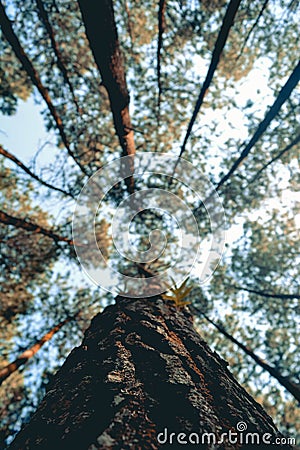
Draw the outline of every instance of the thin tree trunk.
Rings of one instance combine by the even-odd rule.
[[[177,438],[184,439],[179,433],[185,433],[188,440],[192,435],[194,443],[199,436],[198,448],[215,449],[258,448],[242,444],[217,443],[223,433],[237,432],[237,440],[241,440],[238,423],[243,423],[251,433],[258,433],[261,440],[264,433],[268,433],[269,440],[281,436],[271,419],[265,412],[237,382],[227,369],[227,363],[210,349],[193,327],[191,314],[186,310],[180,310],[160,298],[142,299],[125,299],[118,296],[116,305],[110,306],[94,318],[86,333],[81,346],[74,349],[54,378],[44,399],[31,421],[19,434],[10,447],[11,450],[40,449],[44,450],[75,449],[82,450],[111,449],[158,449],[164,441],[168,443],[172,440],[174,448],[178,448]],[[262,440],[259,448],[265,448]],[[282,448],[292,448],[285,444]]]
[[[131,162],[128,167],[133,174],[133,157],[135,153],[134,135],[129,112],[129,103],[130,99],[126,81],[124,62],[118,38],[115,20],[112,0],[102,0],[99,2],[80,0],[78,2],[80,7],[87,35],[94,58],[102,78],[102,82],[108,93],[115,128],[122,150],[123,156],[131,156]],[[134,191],[134,181],[132,176],[125,180],[129,194]]]
[[[238,59],[239,60],[243,53],[249,39],[254,30],[258,24],[264,12],[268,5],[269,1],[270,0],[265,0],[261,8],[256,20],[250,29],[241,47],[241,49],[235,61],[237,63]]]
[[[69,317],[55,326],[40,339],[32,346],[24,351],[21,355],[12,362],[8,364],[0,370],[0,385],[13,373],[18,370],[18,368],[22,366],[28,362],[30,358],[31,358],[40,350],[42,346],[52,338],[66,323],[70,322],[73,318]]]

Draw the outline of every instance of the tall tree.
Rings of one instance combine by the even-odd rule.
[[[164,303],[161,299],[142,299],[118,298],[116,304],[94,318],[80,347],[74,350],[54,379],[51,388],[31,422],[16,438],[10,449],[85,448],[132,448],[155,449],[164,444],[200,444],[201,448],[248,448],[249,444],[262,446],[269,442],[261,441],[265,435],[270,442],[279,442],[281,437],[272,421],[261,408],[234,379],[227,369],[226,362],[213,352],[195,331],[189,314]],[[248,431],[254,435],[244,444],[238,422],[249,425]],[[230,433],[233,429],[237,443],[231,442]],[[287,443],[281,448],[291,448]]]
[[[1,353],[0,370],[16,369],[0,386],[0,448],[5,447],[40,403],[48,383],[48,393],[36,415],[15,442],[23,449],[25,439],[37,439],[49,449],[67,442],[81,445],[80,433],[93,441],[92,446],[120,445],[120,435],[133,446],[138,438],[143,446],[156,445],[160,422],[184,432],[194,430],[201,433],[213,425],[217,434],[237,425],[234,414],[252,430],[256,421],[258,432],[277,434],[268,413],[283,434],[295,437],[300,432],[296,399],[282,387],[286,385],[297,398],[299,371],[299,199],[299,102],[297,86],[299,75],[298,28],[299,3],[291,0],[213,0],[190,1],[106,0],[101,2],[61,0],[7,0],[1,3],[1,66],[0,111],[11,116],[30,95],[43,117],[48,139],[29,151],[26,137],[38,128],[35,123],[24,131],[18,114],[13,133],[1,128],[1,189],[0,202],[1,288],[0,293]],[[91,194],[104,193],[91,221],[86,213],[90,198],[83,206],[78,245],[86,247],[85,232],[94,223],[91,241],[101,250],[102,258],[89,247],[85,255],[90,265],[104,272],[110,268],[109,281],[116,274],[132,279],[116,286],[124,297],[95,318],[82,343],[51,384],[54,374],[74,346],[79,344],[91,318],[114,300],[115,295],[98,291],[82,273],[73,249],[72,220],[75,200],[88,179],[102,166],[104,177],[93,184]],[[201,288],[197,284],[214,226],[191,185],[201,186],[204,174],[218,190],[226,211],[229,242],[216,272]],[[157,274],[176,272],[182,275],[196,245],[191,237],[194,222],[199,232],[200,254],[188,281],[172,287],[172,278],[165,283],[171,291],[153,299],[128,299],[145,276],[151,284]],[[155,156],[145,166],[136,151],[181,155],[195,165],[190,174],[182,173],[184,181],[170,177],[175,164],[151,175]],[[158,191],[173,194],[154,208],[136,210],[130,225],[119,220],[132,192],[137,200],[147,193],[143,207],[153,206]],[[122,183],[106,164],[125,154],[130,156],[129,178]],[[98,431],[92,411],[98,411],[98,393],[109,406]],[[232,377],[221,359],[204,344],[203,338],[229,362],[232,373],[247,390],[248,395]],[[167,245],[154,259],[137,261],[135,257],[158,249],[163,237]],[[194,211],[193,220],[184,222],[180,204]],[[47,330],[57,330],[46,343],[42,338]],[[124,225],[129,232],[128,245],[124,251]],[[57,329],[66,319],[79,313],[78,318]],[[33,355],[17,368],[22,354]],[[220,212],[218,206],[209,212],[215,218]],[[192,327],[192,314],[202,339]],[[141,415],[133,411],[139,400]],[[266,409],[266,414],[249,393]],[[55,405],[58,416],[50,415]],[[32,346],[39,351],[26,353]],[[13,135],[23,136],[16,143]],[[210,195],[211,184],[203,196]],[[180,238],[183,223],[186,233]]]

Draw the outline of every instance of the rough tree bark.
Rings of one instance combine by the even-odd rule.
[[[247,432],[268,433],[274,439],[280,435],[271,419],[265,412],[237,382],[228,370],[226,362],[210,349],[193,327],[192,318],[187,309],[180,310],[158,297],[150,299],[126,299],[118,297],[115,305],[108,307],[93,319],[80,347],[74,349],[54,378],[44,399],[31,421],[19,434],[10,447],[11,450],[57,449],[156,449],[162,446],[168,449],[170,445],[158,444],[157,435],[167,429],[168,436],[172,433],[197,433],[200,437],[204,433],[214,433],[217,439],[221,438],[221,434],[236,430],[238,421],[248,425]],[[211,441],[197,446],[201,448],[257,448],[256,445],[230,444],[225,443],[213,445]],[[172,448],[181,447],[173,438]],[[163,442],[165,433],[159,439]],[[291,448],[287,444],[281,448]],[[262,443],[258,448],[265,448]],[[191,448],[189,443],[185,448]]]

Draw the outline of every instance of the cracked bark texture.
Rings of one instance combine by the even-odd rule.
[[[192,317],[187,308],[178,311],[172,303],[166,303],[160,297],[149,299],[126,299],[118,296],[115,305],[110,306],[94,318],[86,332],[81,346],[74,349],[54,378],[43,401],[29,423],[18,435],[10,447],[11,450],[40,449],[46,450],[71,449],[89,450],[106,449],[134,449],[181,448],[179,443],[160,445],[157,440],[157,434],[167,428],[169,433],[214,433],[218,437],[230,430],[236,431],[237,422],[244,421],[248,426],[248,432],[270,433],[272,437],[281,436],[271,419],[262,408],[237,382],[227,368],[227,363],[210,348],[193,327]],[[197,447],[228,449],[257,447],[223,444],[218,445],[206,444]],[[196,448],[197,446],[188,444],[185,448]],[[286,445],[281,448],[291,448]]]

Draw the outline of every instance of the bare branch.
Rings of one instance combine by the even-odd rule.
[[[0,145],[0,154],[7,158],[13,162],[17,165],[26,173],[41,184],[48,188],[59,192],[74,199],[76,198],[73,194],[62,189],[52,185],[44,181],[38,176],[35,174],[26,166],[15,156],[6,150]]]
[[[38,90],[46,103],[52,117],[56,125],[64,145],[67,150],[69,155],[75,162],[81,170],[87,177],[89,174],[85,167],[79,161],[72,150],[64,129],[62,120],[52,102],[49,92],[42,82],[38,73],[34,67],[31,61],[25,52],[18,38],[14,32],[10,21],[7,15],[4,6],[0,0],[0,23],[4,35],[7,40],[8,41],[21,64],[34,85]]]

